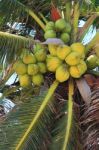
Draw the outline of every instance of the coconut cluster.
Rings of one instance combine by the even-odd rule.
[[[32,83],[37,86],[39,86],[44,82],[44,78],[43,74],[45,74],[47,70],[46,63],[45,64],[46,56],[46,51],[40,44],[36,44],[38,45],[35,45],[34,49],[34,53],[30,52],[28,51],[30,50],[24,49],[24,53],[22,54],[20,59],[16,61],[16,63],[14,65],[14,69],[16,73],[17,73],[19,78],[20,86],[24,87],[28,87],[28,86],[32,85]]]
[[[83,44],[79,43],[74,43],[70,46],[64,45],[54,45],[50,44],[48,45],[49,53],[51,54],[47,55],[46,63],[47,61],[47,69],[50,71],[55,73],[55,75],[56,79],[60,82],[63,82],[69,79],[70,75],[71,76],[74,78],[79,78],[84,74],[87,69],[87,66],[84,60],[85,54],[85,46],[84,48]]]
[[[46,38],[44,39],[53,38],[60,38],[65,44],[69,42],[70,41],[70,37],[71,27],[70,23],[66,22],[65,19],[61,19],[63,18],[60,19],[55,22],[53,22],[51,21],[46,24],[44,37]]]

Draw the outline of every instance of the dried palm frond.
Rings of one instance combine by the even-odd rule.
[[[84,149],[87,150],[98,150],[99,148],[99,81],[98,84],[96,83],[95,87],[92,91],[91,100],[90,106],[86,108],[83,116],[83,120],[82,123],[84,131],[84,139],[83,137],[84,145]]]

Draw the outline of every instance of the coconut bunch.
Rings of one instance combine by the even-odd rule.
[[[46,51],[40,44],[36,44],[34,48],[34,53],[28,51],[30,50],[26,49],[22,50],[24,51],[19,60],[18,59],[14,65],[14,70],[18,75],[21,88],[22,87],[27,87],[32,85],[33,84],[37,86],[39,86],[44,82],[44,78],[43,74],[45,74],[47,70],[46,63],[45,64],[46,56]]]
[[[84,61],[85,55],[85,46],[81,43],[73,43],[73,44],[69,46],[65,45],[56,45],[50,44],[48,45],[48,49],[50,54],[48,55],[47,56],[46,63],[47,61],[47,68],[50,72],[54,72],[55,74],[56,79],[60,82],[63,82],[69,79],[70,75],[71,76],[74,78],[79,78],[86,72],[87,68],[86,62]]]
[[[65,19],[61,19],[63,18],[56,20],[58,21],[53,22],[51,21],[46,24],[44,37],[46,38],[44,39],[53,38],[58,38],[62,40],[65,44],[69,42],[70,40],[71,27],[70,23],[65,21]]]

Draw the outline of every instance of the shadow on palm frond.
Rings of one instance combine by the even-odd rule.
[[[35,12],[35,13],[39,15],[39,12],[43,12],[45,15],[45,11],[47,15],[48,14],[50,2],[50,0],[46,2],[46,0],[39,1],[39,0],[34,1],[34,0],[32,2],[32,0],[25,2],[27,1],[21,0],[23,1],[19,0],[13,0],[15,1],[11,0],[2,0],[4,1],[0,1],[0,13],[3,18],[2,17],[1,25],[6,25],[7,21],[8,22],[12,23],[16,21],[19,22],[17,21],[24,22],[29,22],[29,25],[31,21],[32,22],[34,21],[30,19],[32,18],[28,18],[29,14],[31,16],[29,11],[31,10]]]
[[[2,22],[3,20],[2,24],[6,24],[6,23],[11,21],[11,22],[15,21],[15,19],[19,17],[19,18],[23,16],[24,15],[26,14],[23,13],[25,8],[24,7],[21,3],[16,0],[15,1],[11,0],[5,1],[7,0],[2,0],[4,1],[0,1],[0,13],[2,17],[3,15],[3,19]]]
[[[68,131],[66,130],[67,128],[67,124],[68,114],[67,116],[68,106],[67,101],[64,101],[63,106],[64,107],[62,107],[60,112],[61,112],[60,116],[57,116],[56,119],[54,126],[54,127],[51,133],[52,137],[52,143],[50,144],[50,148],[48,149],[53,150],[63,150],[64,148],[64,144],[67,144],[63,142],[65,141],[65,137]],[[67,147],[67,150],[82,150],[82,147],[79,135],[81,133],[78,121],[78,117],[77,114],[79,114],[79,108],[78,110],[76,105],[74,105],[74,109],[72,110],[76,109],[76,112],[73,111],[72,124],[71,129],[69,133],[69,139]]]

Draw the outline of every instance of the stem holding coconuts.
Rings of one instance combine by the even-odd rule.
[[[45,29],[45,25],[44,24],[35,13],[31,10],[26,8],[26,10],[29,14],[29,15],[33,17],[33,18],[40,26],[44,31]]]
[[[72,77],[69,81],[69,87],[68,100],[68,114],[67,125],[66,132],[65,136],[66,134],[65,138],[62,150],[66,150],[67,148],[68,143],[70,135],[71,125],[72,125],[73,111],[73,100],[72,102],[73,98],[74,88],[73,80]]]
[[[66,6],[65,17],[66,21],[70,23],[71,17],[71,4],[70,0],[68,0],[66,3],[65,8]]]
[[[73,26],[72,24],[73,28],[73,31],[71,37],[72,38],[71,43],[72,43],[76,42],[78,33],[78,25],[80,12],[79,11],[79,2],[76,3],[75,1],[74,8],[73,21]]]
[[[40,11],[39,13],[40,17],[42,18],[46,25],[48,22],[48,21]]]

